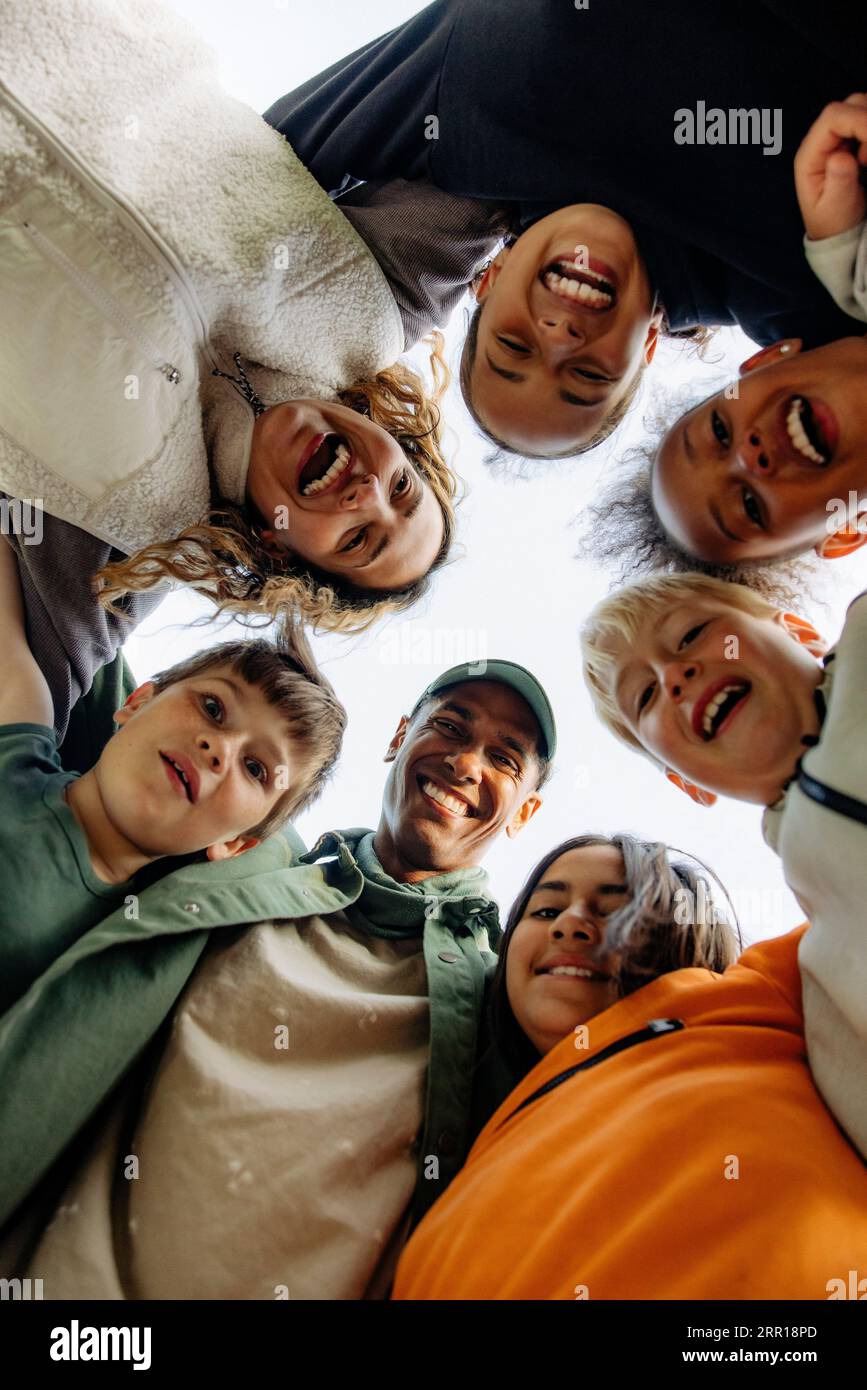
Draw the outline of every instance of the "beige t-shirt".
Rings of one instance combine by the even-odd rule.
[[[339,915],[259,925],[213,939],[178,1005],[171,1035],[130,1130],[127,1101],[121,1096],[28,1263],[31,1277],[43,1279],[44,1298],[245,1299],[351,1299],[386,1295],[406,1231],[416,1174],[415,1142],[423,1119],[429,1036],[427,980],[421,937],[395,941],[362,934]]]

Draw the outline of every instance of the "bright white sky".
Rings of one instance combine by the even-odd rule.
[[[512,659],[532,669],[547,688],[557,716],[560,740],[556,770],[535,820],[516,840],[499,843],[486,860],[494,894],[505,911],[532,865],[556,842],[582,832],[628,830],[696,854],[716,870],[733,895],[747,941],[777,935],[803,919],[783,880],[778,861],[761,840],[759,809],[725,801],[708,810],[695,807],[648,763],[620,746],[595,720],[579,670],[577,634],[585,614],[608,590],[611,578],[575,560],[576,536],[569,523],[595,493],[616,452],[606,447],[591,456],[556,466],[530,481],[506,483],[488,477],[482,461],[484,451],[455,389],[446,400],[451,460],[470,492],[460,511],[460,557],[438,576],[434,592],[422,607],[359,639],[316,638],[316,654],[350,713],[342,760],[326,794],[297,824],[308,845],[325,829],[377,825],[386,768],[381,760],[395,726],[433,675],[461,660],[488,656]],[[423,7],[408,0],[243,0],[170,0],[217,49],[227,90],[261,111],[280,95]],[[209,606],[181,592],[171,595],[126,645],[127,657],[139,679],[234,631],[184,626]],[[671,349],[659,353],[649,376],[665,385],[713,377],[748,355],[749,343],[740,333],[721,334],[720,364],[705,367]],[[867,584],[867,559],[858,557],[825,567],[835,572],[817,622],[832,640],[838,635],[847,602]],[[449,360],[457,364],[465,311],[458,309],[447,334]],[[641,402],[615,443],[618,451],[641,436]]]

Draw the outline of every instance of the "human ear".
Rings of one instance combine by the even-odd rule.
[[[643,349],[645,365],[649,365],[653,359],[659,343],[664,311],[660,309],[653,314],[649,326]]]
[[[827,652],[829,644],[818,632],[813,625],[799,615],[777,611],[774,620],[782,625],[791,637],[810,652],[814,657],[821,658]]]
[[[257,534],[263,549],[274,564],[280,566],[286,565],[291,559],[291,552],[286,545],[278,541],[275,531],[267,529],[260,529]]]
[[[867,542],[867,511],[859,516],[855,527],[843,527],[827,536],[815,546],[815,552],[821,559],[836,559],[852,554]]]
[[[542,804],[542,800],[537,794],[530,794],[523,802],[516,812],[512,819],[506,827],[506,834],[509,839],[514,838],[526,825],[535,814]]]
[[[485,300],[493,287],[508,257],[511,247],[504,247],[472,284],[471,291],[478,304],[482,304]]]
[[[803,344],[802,340],[798,338],[790,338],[774,343],[760,349],[741,364],[740,374],[744,375],[754,370],[794,356],[802,350]]]
[[[246,836],[240,836],[230,841],[219,842],[208,847],[206,851],[208,860],[212,862],[219,862],[237,857],[248,850],[256,847],[261,842],[258,838]]]
[[[148,681],[137,687],[127,698],[122,708],[116,711],[114,715],[114,722],[121,726],[127,723],[136,711],[151,701],[155,693],[155,685],[153,681]]]
[[[398,752],[404,741],[409,724],[409,719],[405,716],[401,716],[397,729],[389,745],[383,760],[385,762],[393,762]]]
[[[717,800],[716,794],[700,787],[667,767],[664,772],[668,780],[680,790],[684,792],[697,804],[704,807],[712,806]]]

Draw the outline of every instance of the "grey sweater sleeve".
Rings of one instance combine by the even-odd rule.
[[[507,229],[505,210],[496,204],[446,193],[425,179],[360,183],[335,201],[369,248],[389,282],[404,325],[405,351],[433,328],[443,327],[480,267],[502,239]]]
[[[166,592],[128,595],[124,601],[127,618],[111,614],[98,603],[91,590],[92,577],[103,565],[122,556],[105,542],[64,521],[34,508],[17,534],[7,535],[16,552],[24,604],[28,643],[48,683],[53,701],[58,742],[64,737],[73,705],[89,691],[98,669],[112,660],[133,629],[160,603]]]

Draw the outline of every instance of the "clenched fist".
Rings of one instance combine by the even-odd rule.
[[[796,191],[807,235],[812,240],[822,240],[852,228],[864,220],[867,201],[865,190],[865,168],[867,164],[867,94],[855,93],[844,101],[832,103],[826,107],[807,133],[795,157],[794,166]]]

